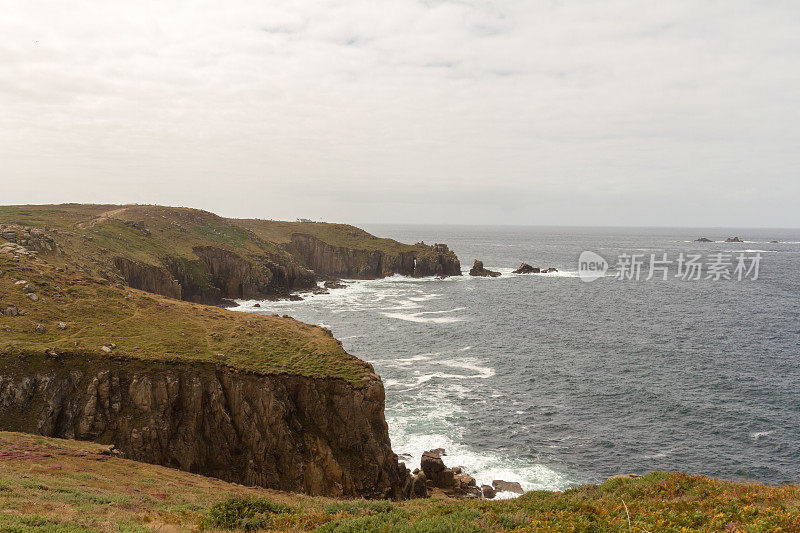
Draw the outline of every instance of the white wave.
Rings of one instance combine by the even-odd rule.
[[[436,293],[431,293],[433,294],[422,295],[424,296],[413,297],[409,297],[408,299],[413,302],[423,302],[427,301],[441,298],[442,294]]]
[[[441,457],[448,467],[460,466],[464,472],[475,478],[477,485],[491,485],[493,480],[515,481],[520,483],[525,491],[536,490],[563,490],[572,484],[570,480],[563,475],[544,465],[537,463],[494,453],[474,450],[460,443],[458,437],[454,438],[444,432],[434,432],[427,434],[412,433],[404,430],[402,419],[389,417],[389,424],[393,450],[411,457],[406,463],[410,469],[418,468],[423,451],[438,448],[444,448],[447,455]],[[501,499],[516,497],[517,494],[502,491],[497,497]]]
[[[753,432],[749,434],[750,438],[754,440],[759,440],[764,437],[770,435],[774,433],[774,431],[761,431],[757,432]]]
[[[413,313],[381,313],[387,317],[411,322],[428,323],[433,323],[442,324],[459,322],[465,319],[462,317],[433,317],[423,316],[426,315],[443,314],[455,312],[467,309],[466,307],[461,307],[443,311],[429,311]]]

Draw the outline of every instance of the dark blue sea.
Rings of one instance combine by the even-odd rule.
[[[425,449],[445,447],[447,466],[462,466],[482,484],[497,479],[521,482],[526,489],[562,489],[574,484],[600,481],[614,474],[671,470],[779,484],[800,481],[800,230],[730,229],[661,229],[362,225],[368,232],[406,242],[445,242],[459,255],[465,275],[475,258],[503,275],[498,278],[453,277],[443,280],[396,277],[351,283],[347,288],[293,302],[241,302],[243,311],[289,314],[297,319],[329,327],[350,353],[374,364],[386,387],[386,412],[394,450],[413,468]],[[730,279],[677,278],[677,263],[647,281],[650,255],[676,262],[680,254],[701,254],[704,266],[719,254],[731,258]],[[622,253],[644,257],[640,279],[616,279],[613,269],[589,284],[578,277],[578,257],[585,250],[596,252],[614,266]],[[738,256],[759,257],[757,280],[753,270],[739,282],[734,270]],[[534,266],[557,267],[559,273],[514,275],[510,272],[524,261]],[[694,243],[701,235],[717,241],[739,235],[744,243]]]

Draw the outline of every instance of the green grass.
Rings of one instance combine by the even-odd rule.
[[[130,289],[74,272],[63,272],[43,262],[11,259],[0,255],[0,312],[11,305],[27,313],[23,316],[10,317],[0,313],[0,361],[7,365],[16,364],[23,355],[28,366],[47,358],[46,351],[53,351],[65,360],[69,358],[75,363],[100,357],[129,358],[143,361],[213,363],[261,374],[294,374],[312,377],[337,377],[361,387],[372,371],[369,365],[346,353],[339,342],[326,329],[302,323],[287,317],[253,315],[169,299]],[[32,302],[25,294],[18,280],[25,280],[34,287],[40,301]],[[101,346],[117,345],[110,355],[103,352]],[[58,329],[58,322],[66,323],[67,329]],[[37,325],[44,326],[44,332],[37,331]]]
[[[229,219],[231,222],[246,228],[259,237],[267,241],[282,244],[290,242],[293,234],[301,234],[310,235],[324,242],[333,246],[365,251],[402,252],[417,250],[417,246],[400,243],[391,239],[377,237],[361,229],[354,226],[343,224],[308,222],[293,222],[253,219]]]
[[[164,467],[98,455],[103,447],[92,443],[37,437],[18,433],[0,432],[0,481],[0,531],[114,531],[265,530],[276,531],[444,533],[469,532],[621,532],[630,530],[634,532],[695,531],[800,532],[800,486],[771,487],[755,483],[742,483],[676,473],[656,472],[640,478],[610,480],[600,485],[584,485],[562,492],[535,491],[509,501],[468,501],[429,499],[398,502],[353,500],[343,501],[241,486]],[[154,480],[143,485],[142,479]]]

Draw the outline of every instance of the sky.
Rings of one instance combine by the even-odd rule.
[[[772,227],[800,227],[800,2],[775,0],[419,1],[415,0],[241,1],[0,1],[0,204],[81,202],[166,204],[199,207],[227,216],[375,223]]]

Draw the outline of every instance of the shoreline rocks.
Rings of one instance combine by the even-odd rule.
[[[478,485],[473,477],[463,472],[463,467],[448,468],[442,460],[442,456],[446,456],[445,450],[441,448],[426,451],[422,454],[420,465],[421,469],[415,469],[411,484],[411,497],[443,496],[464,499],[491,499],[496,497],[497,492],[506,491],[522,494],[523,490],[519,483],[500,480],[494,480],[491,485]]]
[[[694,242],[712,243],[714,241],[705,237],[701,237],[699,238],[694,240]]]
[[[490,277],[498,277],[502,274],[500,272],[489,270],[485,268],[482,261],[475,259],[473,266],[469,272],[469,276]]]
[[[737,236],[733,237],[729,237],[724,241],[727,243],[742,243],[743,241]]]

